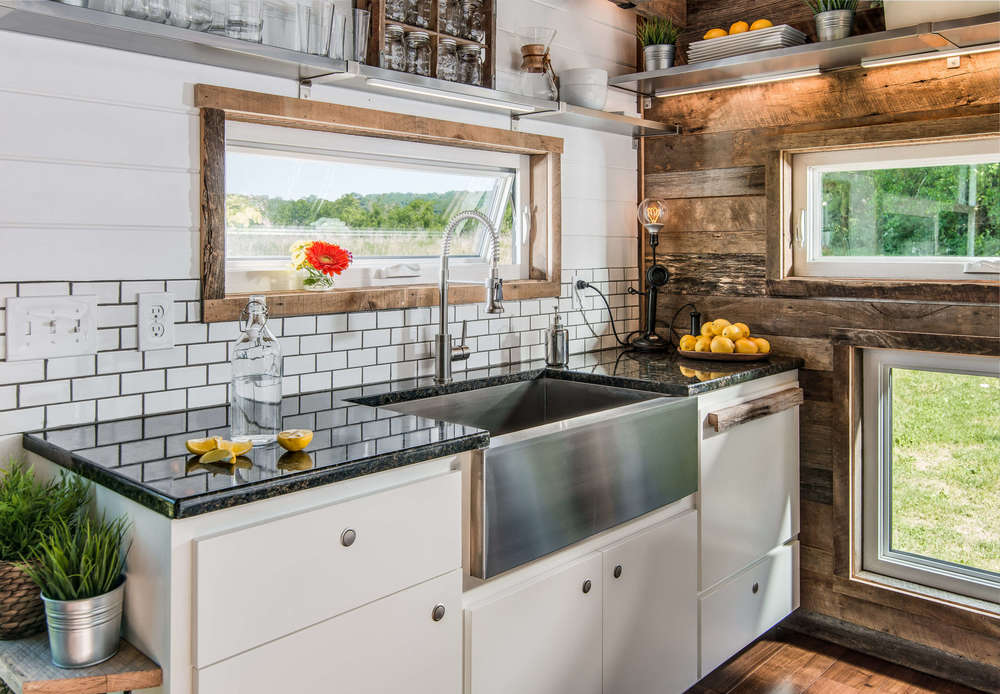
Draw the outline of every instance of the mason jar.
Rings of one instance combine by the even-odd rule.
[[[410,73],[425,76],[430,76],[431,51],[428,32],[414,31],[405,34],[406,46],[406,71]]]
[[[442,32],[454,36],[461,36],[463,24],[462,11],[460,0],[440,0],[439,5],[439,27]]]
[[[482,3],[481,0],[463,0],[461,13],[464,19],[464,24],[462,28],[462,36],[467,39],[481,43],[485,42],[484,20]]]
[[[385,13],[387,18],[395,21],[404,22],[406,21],[406,10],[407,0],[385,0]]]
[[[437,78],[449,81],[457,81],[458,77],[458,62],[457,43],[455,39],[447,38],[440,38],[438,47]]]
[[[402,27],[398,25],[388,24],[385,29],[384,67],[391,70],[402,71],[406,71],[406,51],[404,47],[403,38],[404,31]]]
[[[481,48],[477,45],[464,45],[459,48],[459,57],[458,80],[463,83],[471,85],[482,86]]]
[[[427,29],[430,25],[431,5],[430,0],[406,0],[406,22],[411,25]]]

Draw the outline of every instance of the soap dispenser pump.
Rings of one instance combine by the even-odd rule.
[[[566,367],[568,363],[568,346],[569,332],[567,327],[562,323],[562,319],[557,309],[549,326],[546,331],[546,365],[552,367]]]

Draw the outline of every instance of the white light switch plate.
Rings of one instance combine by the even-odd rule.
[[[162,292],[160,293],[138,293],[138,342],[140,351],[165,349],[173,347],[175,343],[174,316],[174,294]]]
[[[30,297],[8,298],[6,316],[7,348],[7,359],[11,361],[95,354],[97,350],[97,297],[89,295]]]

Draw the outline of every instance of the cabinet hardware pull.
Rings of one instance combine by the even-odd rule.
[[[592,587],[592,582],[588,579],[583,582],[582,588],[582,592],[585,594],[589,593]]]
[[[348,528],[343,531],[341,535],[341,542],[344,547],[349,547],[353,545],[357,537],[357,533],[354,529]]]
[[[781,391],[709,413],[707,418],[710,425],[718,432],[722,432],[738,425],[801,405],[804,401],[803,390],[798,387],[792,387]]]
[[[753,594],[757,594],[759,590],[759,584],[758,582],[754,582],[752,588],[752,592]]]
[[[444,604],[438,604],[433,607],[432,613],[432,620],[436,622],[440,621],[444,618],[446,610]]]
[[[622,574],[622,566],[619,564],[614,567],[613,574],[614,578],[620,578]]]

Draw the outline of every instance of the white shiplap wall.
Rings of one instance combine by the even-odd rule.
[[[218,349],[222,326],[205,326],[197,313],[198,241],[198,123],[191,85],[201,82],[296,97],[297,85],[292,81],[0,31],[0,240],[0,332],[5,296],[84,292],[101,294],[101,353],[75,361],[4,362],[4,336],[0,334],[0,434],[135,413],[135,407],[152,410],[225,401],[225,352]],[[618,316],[633,329],[638,309],[623,292],[636,276],[635,224],[636,156],[628,138],[524,120],[521,129],[563,137],[563,261],[567,283],[575,270],[606,284]],[[579,66],[604,67],[614,75],[634,70],[633,15],[603,0],[498,0],[498,87],[516,91],[518,56],[517,26],[540,23],[558,29],[553,51],[556,70]],[[161,358],[135,352],[135,291],[166,287],[180,289],[178,336],[185,340],[169,369],[203,365],[204,373],[177,372],[205,390],[173,392]],[[486,364],[538,355],[540,329],[554,301],[526,307],[533,320],[485,325],[478,360]],[[314,99],[507,128],[509,117],[317,86]],[[427,367],[423,332],[399,330],[374,358],[371,380],[422,373]],[[338,372],[339,357],[328,375],[308,358],[285,363],[298,373],[285,384],[288,392],[349,384],[365,372]],[[592,340],[578,312],[570,317],[577,351],[610,345],[610,337]],[[289,340],[289,359],[303,356],[302,340],[329,333],[334,349],[351,350],[332,332],[314,328]],[[635,110],[628,94],[610,94],[608,108]],[[592,298],[589,317],[599,331],[609,331]],[[115,379],[77,383],[71,380],[113,375]],[[325,337],[307,341],[321,346]],[[562,310],[573,308],[564,297]],[[77,392],[94,394],[78,400]]]

